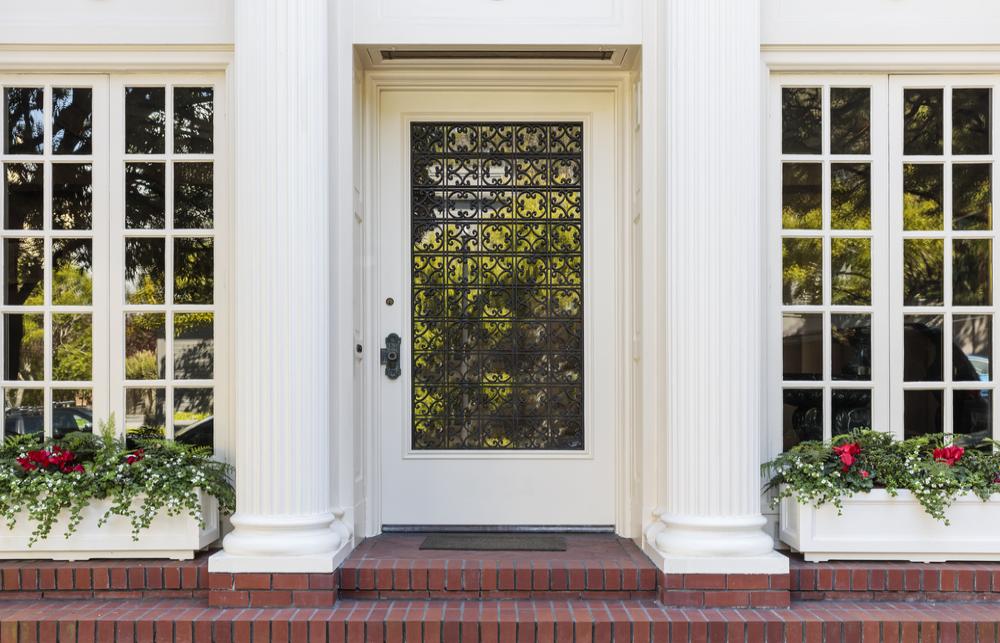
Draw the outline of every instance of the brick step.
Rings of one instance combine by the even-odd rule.
[[[546,641],[710,641],[718,643],[794,641],[798,643],[826,641],[870,643],[876,641],[932,642],[957,640],[984,643],[999,640],[1000,606],[977,603],[860,603],[844,601],[820,601],[794,604],[791,608],[754,610],[663,608],[654,603],[611,601],[343,601],[331,608],[269,609],[248,608],[234,609],[209,608],[191,599],[148,599],[123,601],[21,601],[0,603],[0,643],[26,641],[72,643],[112,643],[119,641],[265,643],[283,641],[325,643],[348,641],[410,642],[427,641],[529,641],[535,643]]]
[[[790,587],[792,599],[799,601],[850,600],[859,601],[967,601],[1000,602],[1000,563],[930,563],[853,561],[847,562],[808,563],[793,557],[790,562]]]

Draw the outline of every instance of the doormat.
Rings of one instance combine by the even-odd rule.
[[[463,534],[438,533],[427,536],[420,546],[420,550],[461,550],[484,551],[566,551],[566,539],[561,535],[538,534],[483,533]]]

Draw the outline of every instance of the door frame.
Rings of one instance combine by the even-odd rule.
[[[615,533],[634,538],[641,536],[634,529],[639,473],[640,424],[637,420],[634,329],[638,319],[632,258],[634,246],[633,217],[629,215],[636,186],[634,160],[635,109],[632,76],[624,71],[578,72],[566,70],[535,71],[523,70],[439,70],[367,71],[363,78],[361,166],[362,186],[355,209],[361,257],[360,274],[356,275],[360,312],[358,344],[363,347],[360,388],[360,455],[355,474],[364,498],[355,498],[364,513],[362,538],[381,533],[382,513],[381,429],[379,422],[381,369],[377,356],[383,340],[378,334],[378,303],[377,280],[371,277],[380,266],[379,229],[379,122],[382,94],[387,91],[434,92],[470,88],[478,90],[542,92],[571,91],[607,92],[613,96],[616,179],[613,183],[615,210],[614,266],[616,289],[614,413],[620,420],[614,426]]]

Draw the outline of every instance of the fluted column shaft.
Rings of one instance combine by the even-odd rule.
[[[329,309],[330,296],[328,100],[329,88],[327,0],[240,0],[235,3],[236,33],[235,61],[236,205],[235,228],[236,276],[236,362],[235,449],[237,510],[232,520],[235,530],[224,539],[225,552],[212,566],[220,571],[332,571],[333,552],[339,548],[341,538],[331,529]]]
[[[741,571],[733,559],[772,558],[773,540],[762,531],[758,477],[763,396],[764,224],[761,211],[761,100],[759,0],[668,0],[664,1],[666,77],[666,297],[667,423],[663,454],[662,524],[655,536],[655,547],[664,555],[668,572],[673,561],[687,571]],[[726,559],[737,566],[718,564],[711,559]]]

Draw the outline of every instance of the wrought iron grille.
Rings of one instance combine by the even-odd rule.
[[[583,123],[512,122],[448,123],[419,122],[411,125],[412,335],[412,448],[430,450],[492,449],[579,450],[584,448],[583,390]]]

